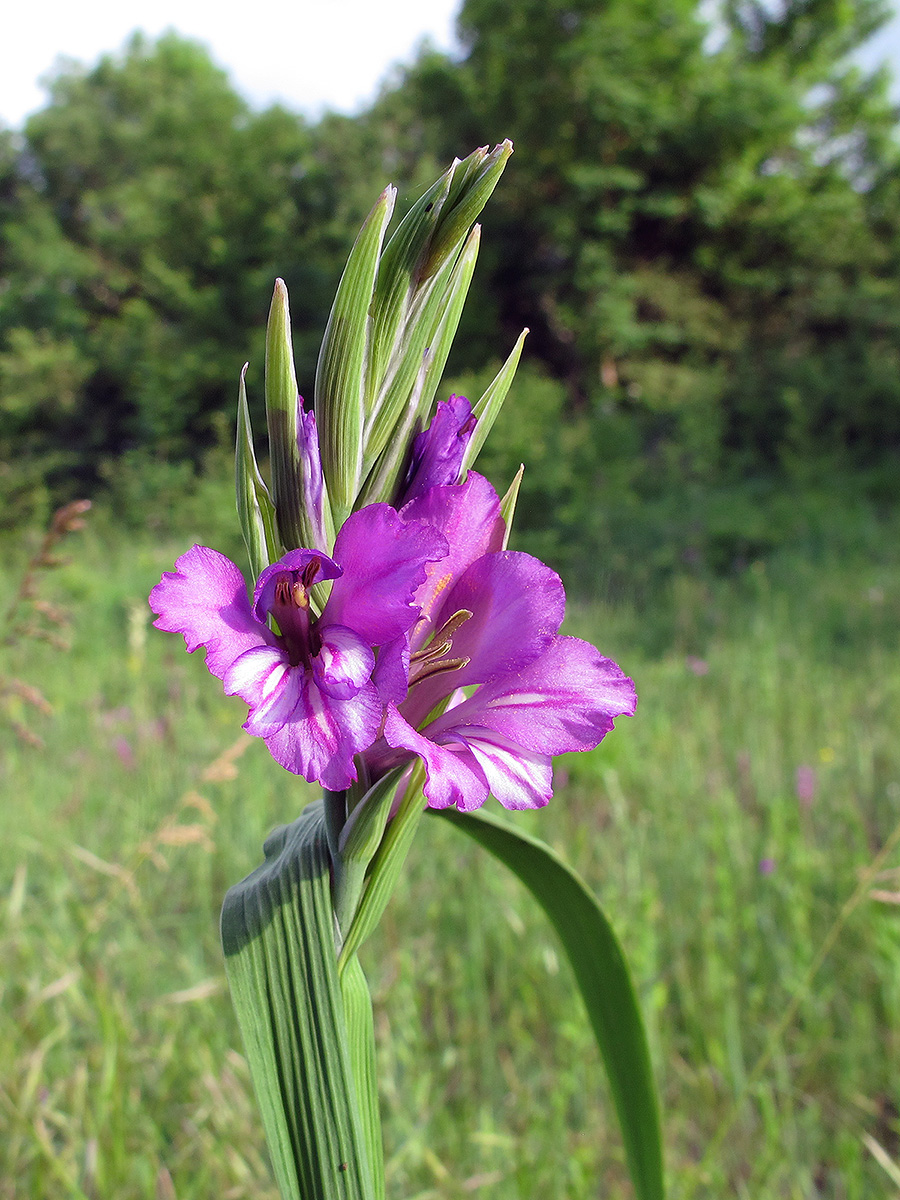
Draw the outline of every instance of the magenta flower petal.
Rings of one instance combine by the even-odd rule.
[[[435,415],[427,430],[417,436],[414,442],[406,485],[403,490],[403,504],[423,495],[430,488],[436,486],[454,485],[458,483],[465,451],[478,420],[472,413],[471,405],[465,397],[452,395],[447,402],[438,402]]]
[[[416,621],[420,611],[413,601],[417,590],[426,578],[426,562],[442,559],[447,553],[447,542],[438,530],[421,522],[404,519],[387,504],[373,504],[350,515],[336,537],[334,559],[343,568],[344,574],[336,580],[320,622],[321,627],[336,623],[351,628],[372,647],[381,646],[402,634]]]
[[[372,649],[357,633],[343,626],[331,624],[321,632],[321,647],[312,661],[313,678],[320,689],[327,695],[335,699],[348,699],[356,694],[370,679],[375,663],[375,656]]]
[[[472,613],[452,635],[452,647],[447,656],[455,660],[469,660],[449,674],[438,674],[422,680],[413,689],[403,708],[404,715],[417,729],[450,688],[460,688],[511,675],[539,656],[553,640],[564,616],[565,596],[561,580],[550,568],[528,554],[507,551],[484,555],[464,571],[461,577],[444,595],[433,624],[439,629],[452,615],[464,610]]]
[[[253,598],[253,613],[260,621],[264,621],[267,615],[273,608],[278,579],[287,572],[298,572],[302,574],[307,566],[314,564],[313,571],[307,582],[310,587],[319,582],[327,580],[334,580],[342,575],[342,568],[331,558],[320,551],[312,549],[297,549],[286,554],[279,560],[262,571],[255,586]]]
[[[453,656],[470,658],[470,664],[455,674],[455,687],[463,687],[517,671],[537,657],[549,644],[558,631],[564,617],[565,595],[560,576],[536,558],[521,552],[504,551],[485,555],[470,566],[451,589],[439,611],[435,623],[438,627],[457,611],[466,610],[472,613],[453,636]]]
[[[442,740],[454,735],[467,736],[467,727],[488,728],[500,739],[516,743],[531,752],[548,755],[593,749],[612,728],[615,716],[633,714],[637,703],[633,682],[611,661],[586,642],[570,637],[556,637],[541,655],[521,670],[485,683],[473,695],[435,721],[426,730],[428,736]]]
[[[441,559],[429,564],[426,581],[416,594],[415,601],[422,611],[422,622],[415,632],[413,640],[418,645],[431,630],[438,607],[443,602],[444,594],[472,563],[485,554],[502,549],[505,526],[500,513],[499,499],[490,483],[477,473],[470,471],[464,484],[456,486],[435,487],[403,507],[402,515],[406,520],[426,522],[441,532],[446,538],[449,549]]]
[[[379,649],[372,678],[384,702],[400,703],[407,696],[410,661],[409,645],[407,635],[402,635]]]
[[[463,745],[451,749],[440,745],[419,733],[402,717],[394,706],[389,704],[384,727],[384,740],[393,748],[406,750],[422,759],[426,772],[425,795],[430,807],[439,808],[455,806],[466,812],[481,806],[489,795],[489,787],[484,773],[473,754]]]
[[[265,738],[270,754],[286,769],[312,782],[317,781],[330,790],[343,790],[358,778],[353,756],[374,741],[381,723],[383,706],[374,685],[368,684],[349,700],[338,700],[326,696],[311,680],[298,699],[289,721]]]
[[[281,648],[264,646],[251,649],[239,657],[226,672],[223,681],[226,695],[239,695],[251,708],[245,728],[256,736],[266,737],[290,719],[303,686],[305,671],[301,668],[291,668],[287,656]]]
[[[277,644],[275,635],[252,614],[244,579],[238,567],[222,554],[204,546],[195,545],[176,561],[174,572],[166,572],[150,593],[149,604],[158,616],[154,627],[183,634],[188,651],[193,652],[200,646],[206,649],[206,664],[211,673],[221,679],[234,661],[251,647]]]
[[[386,642],[401,642],[385,656],[379,683],[398,699],[405,692],[408,657],[404,633],[419,615],[412,598],[425,578],[425,562],[446,554],[446,542],[442,534],[420,523],[407,523],[385,504],[352,515],[339,537],[334,559],[315,549],[293,550],[260,574],[252,610],[240,570],[221,554],[198,546],[178,560],[176,572],[166,575],[151,595],[159,627],[183,633],[189,649],[206,646],[209,669],[223,679],[226,693],[239,695],[249,704],[246,731],[263,738],[276,760],[290,771],[340,790],[357,778],[354,757],[372,744],[379,732],[386,704],[372,678],[376,663],[375,648]],[[321,580],[336,580],[324,614],[317,620],[308,593]],[[278,623],[278,635],[263,622],[271,614]]]
[[[483,771],[491,793],[506,809],[515,810],[542,807],[552,798],[552,763],[549,755],[532,752],[501,736],[493,730],[472,727],[465,730],[465,737],[460,737],[460,742],[470,751]]]

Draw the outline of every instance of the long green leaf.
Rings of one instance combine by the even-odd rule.
[[[362,1114],[358,1091],[370,1095],[366,1081],[356,1079],[353,1069],[365,1060],[359,1045],[352,1052],[341,987],[337,976],[330,874],[331,861],[321,800],[308,807],[294,823],[274,832],[265,844],[265,862],[226,894],[221,927],[226,969],[282,1200],[377,1200],[371,1154],[371,1113]],[[351,981],[354,1040],[365,1033],[358,979]]]
[[[661,1200],[664,1195],[661,1137],[657,1098],[642,1017],[624,954],[612,927],[595,897],[576,873],[547,845],[484,812],[464,814],[451,809],[435,813],[466,833],[506,865],[531,891],[556,929],[571,965],[604,1061],[625,1144],[632,1179],[639,1200]]]

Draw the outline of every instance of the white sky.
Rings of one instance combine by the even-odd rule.
[[[454,47],[454,20],[462,0],[265,0],[257,5],[224,0],[6,0],[0,37],[0,125],[19,127],[26,116],[46,104],[47,95],[38,82],[62,55],[92,65],[103,52],[117,51],[136,28],[154,37],[169,28],[206,43],[217,63],[229,71],[233,85],[258,107],[277,101],[315,117],[326,106],[351,113],[370,101],[392,64],[409,61],[419,40],[427,36],[442,50]],[[867,67],[887,58],[900,77],[900,22],[896,19],[859,57]]]
[[[444,51],[454,47],[453,24],[462,0],[265,0],[261,3],[215,0],[6,0],[0,34],[0,123],[19,128],[25,116],[44,106],[48,96],[38,82],[62,55],[91,65],[105,52],[119,50],[134,29],[156,36],[168,28],[207,44],[216,62],[229,71],[233,85],[259,107],[279,100],[290,108],[315,115],[325,106],[351,112],[372,98],[391,65],[411,59],[416,46],[425,35]]]

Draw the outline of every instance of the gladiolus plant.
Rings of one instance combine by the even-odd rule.
[[[379,1200],[385,1193],[370,996],[357,953],[387,905],[423,811],[439,813],[512,869],[543,905],[569,957],[605,1062],[637,1195],[647,1200],[663,1196],[657,1106],[640,1014],[621,949],[600,906],[576,875],[546,846],[481,808],[491,795],[507,810],[542,807],[552,799],[552,756],[594,748],[637,703],[633,685],[617,665],[585,641],[559,633],[566,600],[560,577],[537,559],[508,547],[521,470],[503,498],[472,468],[515,375],[525,330],[493,383],[475,404],[460,396],[435,398],[475,265],[480,234],[476,221],[513,149],[506,143],[456,162],[417,203],[384,244],[396,193],[383,192],[360,232],[342,277],[321,348],[311,408],[300,398],[294,371],[286,288],[277,281],[268,324],[265,380],[271,480],[267,486],[256,461],[243,375],[239,391],[236,464],[237,506],[249,558],[249,576],[217,550],[197,545],[187,550],[149,595],[158,628],[182,634],[189,652],[203,647],[209,672],[249,707],[244,729],[263,740],[280,768],[322,786],[324,796],[268,838],[264,863],[226,895],[221,921],[226,966],[280,1191],[285,1200]]]

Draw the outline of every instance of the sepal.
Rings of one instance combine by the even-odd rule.
[[[500,503],[500,510],[505,526],[504,534],[501,549],[506,550],[509,542],[516,505],[521,483],[524,473],[524,464],[521,464],[508,489]]]
[[[335,864],[334,905],[339,927],[343,931],[347,930],[360,902],[367,879],[369,867],[381,843],[394,800],[402,770],[398,768],[390,772],[369,790],[353,810],[341,831]]]
[[[381,257],[371,312],[371,335],[365,382],[366,433],[364,451],[364,470],[367,475],[392,439],[407,410],[425,350],[431,354],[419,415],[426,415],[455,330],[477,256],[479,234],[472,227],[493,190],[513,149],[508,140],[490,152],[482,148],[462,161],[457,160],[415,204],[390,239]]]
[[[512,142],[508,139],[489,151],[486,147],[478,149],[461,162],[454,164],[447,199],[440,213],[436,229],[420,268],[420,276],[425,280],[440,262],[442,257],[472,225],[486,204],[498,182],[513,151]]]
[[[446,286],[436,295],[429,308],[430,318],[426,323],[427,314],[422,315],[414,349],[425,346],[416,380],[411,390],[402,375],[392,388],[394,398],[388,397],[384,408],[374,423],[367,445],[367,453],[370,458],[387,434],[387,441],[371,468],[360,503],[365,504],[381,500],[395,502],[398,484],[408,464],[412,438],[425,425],[455,337],[476,264],[480,242],[480,227],[476,225],[470,233],[447,278]],[[408,395],[405,412],[397,413],[396,397]]]

